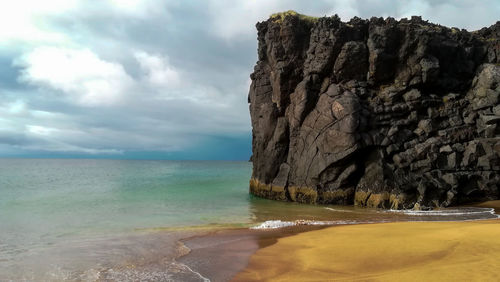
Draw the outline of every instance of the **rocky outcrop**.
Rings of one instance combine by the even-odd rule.
[[[250,183],[250,193],[266,198],[307,203],[341,204],[388,208],[444,207],[473,201],[499,198],[500,168],[500,22],[475,32],[444,27],[424,21],[419,16],[410,19],[374,18],[367,20],[356,18],[344,23],[337,17],[311,18],[291,12],[275,15],[266,21],[257,24],[258,36],[258,61],[252,74],[249,96],[250,110],[253,129],[253,174]]]

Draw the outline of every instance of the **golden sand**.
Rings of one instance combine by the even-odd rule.
[[[484,221],[452,222],[399,222],[329,227],[325,229],[303,233],[294,236],[282,238],[275,244],[259,250],[252,256],[248,267],[234,278],[235,281],[330,281],[334,280],[361,281],[500,281],[500,220],[486,220]]]

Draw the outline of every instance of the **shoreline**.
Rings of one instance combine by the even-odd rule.
[[[320,230],[328,227],[326,226],[299,225],[273,229],[263,229],[237,228],[217,230],[202,234],[197,234],[191,237],[183,238],[178,241],[182,246],[181,248],[188,248],[187,253],[181,254],[175,258],[175,261],[188,267],[194,273],[198,273],[202,277],[211,281],[229,281],[238,273],[246,268],[251,257],[254,253],[263,248],[274,245],[280,239],[311,231]]]
[[[246,268],[233,277],[232,281],[296,281],[353,280],[397,280],[401,281],[428,280],[458,280],[493,281],[500,275],[500,219],[487,219],[483,220],[460,221],[418,222],[414,221],[330,226],[321,230],[308,232],[285,238],[279,238],[276,244],[260,249],[252,255]],[[493,208],[497,214],[500,208],[500,201],[490,201],[469,206]]]
[[[453,280],[492,281],[500,275],[500,219],[471,222],[403,222],[368,224],[329,227],[323,230],[309,232],[282,239],[270,247],[261,249],[251,256],[249,265],[234,277],[232,281],[323,281],[330,280],[421,281],[449,281]]]
[[[480,220],[446,221],[404,221],[327,225],[320,226],[310,225],[300,225],[290,226],[274,229],[264,229],[234,228],[214,230],[206,233],[196,235],[178,240],[189,250],[187,254],[183,254],[177,257],[176,261],[187,266],[193,271],[212,281],[252,281],[252,275],[265,271],[261,265],[255,265],[255,260],[262,260],[261,254],[264,250],[278,248],[274,251],[277,257],[296,257],[295,252],[305,252],[312,246],[305,247],[299,245],[287,246],[286,250],[280,247],[288,240],[294,241],[297,237],[306,238],[317,232],[331,233],[331,230],[347,229],[359,226],[382,226],[386,224],[393,224],[403,226],[407,224],[418,224],[422,227],[433,225],[439,228],[449,224],[487,224],[492,221],[500,227],[500,219],[482,219]],[[467,206],[474,207],[493,208],[498,215],[500,207],[500,201],[491,201]],[[277,259],[271,259],[266,264],[266,268],[271,267],[287,266],[290,262],[284,262]],[[259,276],[257,280],[276,279],[280,281],[279,277],[268,278]],[[372,242],[375,246],[379,240],[371,238]],[[330,279],[325,276],[317,279]],[[287,277],[282,279],[288,280],[294,277]],[[305,276],[298,280],[307,280]],[[332,233],[325,237],[333,237]],[[266,256],[273,255],[266,252]],[[322,245],[326,243],[316,243]],[[311,252],[316,251],[311,248]],[[407,254],[412,256],[411,252]],[[500,251],[498,257],[500,260]]]

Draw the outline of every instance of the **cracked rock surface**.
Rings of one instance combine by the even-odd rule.
[[[251,76],[252,81],[248,98],[253,130],[253,174],[250,183],[250,192],[261,197],[279,200],[309,203],[338,204],[400,209],[404,208],[443,207],[475,201],[499,199],[500,167],[500,23],[474,32],[433,24],[416,17],[397,21],[391,18],[352,19],[344,23],[337,17],[311,18],[296,14],[285,14],[257,24],[258,36],[258,61]]]

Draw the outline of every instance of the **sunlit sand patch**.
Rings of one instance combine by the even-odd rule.
[[[500,220],[484,220],[482,221],[452,222],[404,222],[337,226],[279,239],[277,243],[259,250],[253,255],[247,268],[235,277],[235,281],[313,281],[342,280],[411,281],[448,281],[453,280],[496,281],[500,275]]]

